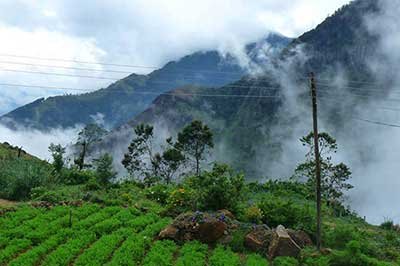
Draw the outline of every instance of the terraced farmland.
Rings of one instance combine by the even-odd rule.
[[[156,237],[160,230],[171,222],[171,218],[163,218],[154,213],[140,211],[133,207],[129,208],[117,207],[103,207],[93,204],[88,204],[81,207],[58,206],[48,210],[40,208],[26,207],[20,207],[16,212],[8,212],[0,218],[0,265],[23,266],[36,265],[56,266],[61,265],[146,265],[150,266],[175,265],[183,266],[188,265],[194,266],[209,265],[265,265],[266,261],[253,255],[243,256],[221,247],[212,250],[206,245],[196,242],[188,242],[181,246],[169,240],[157,241]]]

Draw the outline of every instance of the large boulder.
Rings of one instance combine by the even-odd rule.
[[[279,256],[298,257],[301,251],[301,247],[293,240],[286,229],[281,225],[279,225],[275,230],[273,234],[272,240],[269,247],[268,253],[270,258],[272,259]]]
[[[299,230],[286,229],[290,237],[302,248],[304,248],[308,246],[312,246],[313,244],[313,243],[310,237],[306,232]]]
[[[254,226],[252,230],[245,236],[245,244],[244,242],[245,247],[252,251],[257,252],[262,252],[268,249],[269,246],[272,239],[273,233],[273,231],[266,226]]]
[[[193,212],[187,212],[189,213],[184,213],[175,218],[172,224],[168,226],[158,234],[160,239],[171,239],[180,242],[195,240],[198,240],[204,243],[214,243],[226,237],[231,227],[231,222],[230,218],[226,216],[226,213],[220,212],[213,213]]]

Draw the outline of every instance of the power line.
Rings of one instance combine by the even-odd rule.
[[[157,70],[162,68],[163,67],[155,66],[136,65],[122,64],[110,63],[102,62],[98,62],[79,60],[75,60],[56,58],[50,58],[30,56],[23,55],[9,54],[0,54],[1,57],[4,57],[21,58],[39,60],[65,62],[70,62],[82,64],[86,64],[99,65],[119,67],[130,68],[148,69],[153,70]],[[203,69],[200,70],[196,69],[183,68],[177,67],[173,67],[173,69],[184,71],[195,72],[203,72],[225,74],[240,75],[244,75],[245,73],[241,71],[218,71]]]
[[[400,125],[393,124],[383,123],[385,122],[374,121],[366,119],[352,117],[352,119],[361,121],[369,123],[378,125],[391,127],[400,128]]]
[[[55,76],[74,77],[85,78],[96,79],[111,80],[115,81],[120,80],[120,79],[108,77],[92,76],[80,75],[70,74],[56,73],[37,71],[19,70],[12,69],[8,69],[0,68],[1,71],[13,72],[22,73],[33,74],[48,75]]]
[[[101,69],[87,68],[71,67],[61,66],[49,65],[37,64],[21,62],[4,61],[0,61],[0,63],[7,64],[19,65],[30,66],[39,67],[54,68],[72,70],[92,71],[101,72],[119,73],[126,74],[132,74],[132,72],[130,71],[123,71],[115,70]]]
[[[195,93],[167,92],[161,93],[155,92],[137,91],[128,92],[131,94],[141,94],[160,95],[183,96],[190,96],[213,97],[227,97],[254,98],[282,98],[281,96],[271,95],[251,95],[229,94],[209,94]],[[17,87],[25,87],[40,88],[54,90],[71,90],[87,92],[93,92],[86,89],[70,88],[63,88],[47,86],[26,85],[20,84],[0,83],[0,85],[6,86]],[[112,92],[124,92],[121,90],[115,90]]]
[[[76,60],[57,58],[53,58],[39,57],[23,55],[9,54],[0,54],[0,56],[6,57],[21,58],[31,59],[40,60],[51,61],[68,62],[97,65],[115,66],[120,67],[137,68],[152,69],[156,69],[159,67],[153,66],[131,65],[125,64],[108,63],[102,62],[85,61],[81,60]]]

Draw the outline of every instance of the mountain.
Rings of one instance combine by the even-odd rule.
[[[154,71],[147,75],[141,75],[133,74],[112,84],[107,88],[86,94],[59,96],[39,99],[31,103],[16,109],[0,118],[2,123],[12,127],[17,125],[41,129],[73,127],[77,124],[86,124],[92,122],[95,117],[101,116],[110,128],[121,125],[126,122],[132,117],[144,111],[155,98],[162,93],[183,85],[194,84],[204,86],[221,86],[239,79],[249,71],[240,65],[237,58],[230,54],[224,56],[216,51],[202,51],[184,57],[179,60],[167,63],[163,68]],[[279,34],[270,34],[268,37],[256,43],[249,44],[245,48],[247,55],[257,64],[267,59],[259,56],[260,51],[265,52],[261,49],[269,48],[269,53],[275,54],[282,50],[291,40]]]
[[[378,12],[377,2],[372,0],[357,0],[342,8],[315,28],[294,40],[280,53],[280,61],[274,63],[274,69],[266,71],[264,75],[256,77],[247,77],[223,87],[208,88],[196,86],[183,87],[173,90],[167,95],[162,95],[156,98],[148,109],[136,116],[128,123],[114,130],[104,141],[99,150],[107,150],[114,153],[116,160],[120,160],[132,136],[132,127],[139,123],[155,124],[158,129],[173,135],[186,124],[195,119],[199,119],[210,125],[215,134],[216,139],[215,158],[230,163],[240,170],[245,170],[248,176],[259,178],[290,170],[285,164],[272,166],[273,162],[281,161],[286,143],[302,137],[295,132],[301,121],[304,121],[304,108],[309,103],[307,73],[318,70],[319,77],[337,77],[339,73],[345,73],[350,80],[371,81],[370,69],[366,61],[374,55],[378,46],[378,39],[365,28],[364,20],[368,15]],[[352,100],[349,94],[349,98],[338,103],[322,100],[324,104],[320,119],[330,125],[333,133],[340,132],[347,120],[337,112],[354,112],[356,107],[363,104],[365,100]],[[366,87],[360,83],[357,88],[362,89]],[[303,129],[300,134],[308,134]]]

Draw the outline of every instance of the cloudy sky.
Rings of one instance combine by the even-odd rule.
[[[228,50],[235,45],[241,45],[262,38],[271,30],[290,37],[295,37],[306,31],[311,29],[349,0],[295,0],[291,1],[269,0],[132,0],[0,0],[0,114],[40,97],[77,91],[15,86],[8,85],[29,84],[35,86],[42,86],[84,89],[95,89],[108,85],[112,80],[128,75],[124,72],[148,72],[150,68],[140,68],[108,66],[92,63],[102,62],[140,66],[160,66],[169,61],[198,50],[214,49]],[[15,70],[33,72],[48,72],[66,75],[79,75],[84,77],[53,76],[36,73],[15,72]],[[65,61],[36,59],[32,58],[63,59]],[[66,60],[92,62],[88,64],[73,62]],[[104,70],[122,71],[122,73],[104,72]],[[107,79],[97,79],[87,77],[102,77]]]

